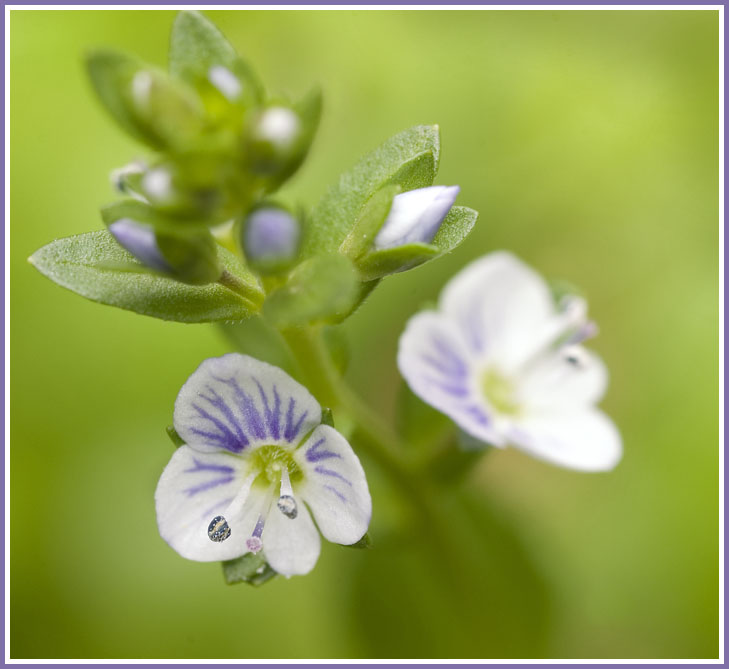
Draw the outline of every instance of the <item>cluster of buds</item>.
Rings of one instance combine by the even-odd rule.
[[[91,80],[102,103],[123,128],[155,153],[148,162],[136,161],[112,173],[113,186],[129,199],[103,210],[104,221],[118,242],[150,269],[186,283],[198,284],[216,281],[222,272],[216,254],[216,229],[227,223],[239,245],[244,247],[245,221],[252,218],[268,195],[279,188],[300,166],[310,147],[319,121],[321,98],[316,90],[297,103],[267,96],[258,78],[210,22],[196,12],[180,12],[173,30],[169,74],[116,51],[93,52],[87,61]],[[288,234],[293,240],[299,237],[299,222],[289,218]],[[273,264],[267,247],[262,265],[281,265],[279,257]],[[293,261],[293,255],[287,251],[286,258]],[[269,213],[275,205],[268,204],[266,209]]]

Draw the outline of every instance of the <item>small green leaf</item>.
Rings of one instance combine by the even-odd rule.
[[[169,437],[177,449],[178,448],[186,443],[180,436],[177,432],[173,425],[171,425],[166,427],[166,432]]]
[[[440,255],[440,250],[431,244],[414,243],[405,245],[371,252],[360,259],[356,264],[363,282],[380,278],[386,275],[411,269]]]
[[[331,427],[335,427],[333,416],[331,409],[327,407],[322,409],[321,424],[326,425]]]
[[[362,538],[353,544],[343,544],[343,546],[347,548],[362,549],[368,549],[372,548],[372,543],[369,534],[365,533]]]
[[[297,364],[292,355],[285,340],[279,332],[259,316],[254,316],[246,320],[236,323],[219,323],[222,332],[238,351],[283,369],[294,377]]]
[[[250,283],[252,277],[233,254],[221,247],[217,249],[220,262],[225,272],[240,284],[244,282],[250,297],[245,297],[218,283],[201,286],[186,285],[171,278],[152,273],[117,243],[111,234],[105,231],[96,231],[54,241],[38,250],[29,260],[40,272],[58,284],[94,301],[162,319],[189,323],[243,320],[259,310],[257,302],[263,298],[259,288]]]
[[[221,562],[226,583],[229,585],[244,582],[254,586],[258,586],[264,584],[278,574],[276,573],[265,560],[262,554],[247,553],[239,558]]]
[[[304,257],[328,251],[336,251],[351,231],[365,203],[373,193],[387,184],[396,184],[408,190],[432,185],[437,171],[439,154],[439,131],[437,126],[415,126],[391,138],[378,148],[365,156],[350,170],[341,175],[337,183],[330,187],[313,211],[311,221],[302,251]]]
[[[451,251],[462,242],[472,229],[478,217],[478,212],[467,207],[457,206],[453,206],[445,218],[433,240],[432,245],[438,248],[441,253],[446,253]]]
[[[219,65],[232,68],[237,56],[236,51],[212,22],[197,11],[181,11],[175,18],[171,34],[169,54],[169,70],[172,75],[193,83],[202,78],[207,77],[210,66]]]
[[[384,187],[374,193],[365,204],[359,214],[355,223],[339,248],[339,252],[349,257],[354,261],[367,252],[371,247],[374,239],[389,214],[395,196],[401,192],[401,187],[397,184],[392,184]]]
[[[347,315],[357,299],[359,282],[356,271],[348,259],[338,254],[315,256],[298,265],[290,274],[287,283],[272,293],[264,303],[263,312],[267,320],[277,328],[293,327],[316,322],[337,322]]]

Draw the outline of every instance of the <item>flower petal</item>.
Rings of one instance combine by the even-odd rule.
[[[470,264],[448,283],[441,294],[439,305],[444,314],[457,324],[469,349],[498,363],[499,368],[507,373],[520,364],[533,353],[535,332],[544,330],[544,322],[555,316],[556,310],[549,288],[539,275],[510,253],[502,251],[490,254]]]
[[[595,354],[581,347],[573,346],[543,357],[526,371],[520,378],[517,402],[530,408],[576,409],[593,405],[600,401],[607,387],[608,377],[607,370],[601,359]]]
[[[385,249],[412,243],[430,243],[455,201],[460,190],[459,186],[431,186],[401,193],[395,196],[389,213],[374,241],[374,248]]]
[[[263,552],[267,561],[275,571],[286,576],[305,574],[312,570],[319,556],[321,543],[319,535],[308,511],[299,497],[297,501],[298,512],[295,518],[289,518],[279,511],[273,504],[266,520],[265,527],[262,534]]]
[[[411,318],[400,338],[397,361],[399,370],[412,390],[424,401],[450,417],[464,430],[478,439],[496,445],[503,445],[505,441],[495,428],[494,421],[477,386],[479,367],[457,326],[447,316],[431,311],[424,311]]]
[[[180,391],[175,404],[174,425],[183,440],[195,449],[201,451],[227,450],[236,454],[262,444],[276,444],[295,449],[303,436],[321,422],[321,407],[307,389],[278,368],[245,355],[231,353],[220,357],[205,360],[189,378]]]
[[[163,539],[175,550],[185,558],[200,561],[212,561],[232,559],[247,552],[245,545],[247,535],[235,527],[235,519],[225,516],[228,506],[241,492],[246,476],[245,461],[241,458],[225,453],[202,453],[184,445],[176,450],[160,478],[155,494],[158,529]],[[217,543],[210,540],[207,533],[210,522],[217,515],[224,515],[231,526],[231,535],[227,540]]]
[[[516,446],[534,456],[560,466],[585,471],[603,471],[613,469],[622,457],[622,444],[619,432],[609,418],[597,409],[586,409],[573,413],[532,413],[516,422],[509,435]]]
[[[357,542],[366,532],[371,518],[372,502],[364,472],[358,458],[345,438],[330,426],[322,425],[315,429],[305,444],[296,451],[295,457],[304,474],[304,480],[296,486],[299,496],[310,506],[322,535],[330,541],[347,545]]]

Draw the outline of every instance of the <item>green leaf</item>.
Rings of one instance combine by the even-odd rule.
[[[273,578],[277,574],[265,560],[262,554],[247,553],[239,558],[222,562],[223,574],[226,582],[228,585],[244,582],[254,586],[260,586]]]
[[[371,247],[374,239],[389,214],[395,196],[401,192],[401,187],[397,184],[392,184],[384,187],[373,194],[365,204],[359,214],[351,230],[339,247],[339,252],[349,257],[354,261],[367,252]]]
[[[219,259],[224,271],[239,283],[245,281],[251,297],[244,297],[219,283],[197,286],[183,284],[171,278],[152,273],[119,245],[109,232],[95,231],[54,241],[35,252],[29,260],[40,272],[58,284],[94,301],[162,319],[189,323],[243,320],[259,310],[257,302],[263,298],[260,289],[249,283],[252,278],[234,255],[221,247],[218,248]]]
[[[356,271],[348,259],[338,254],[315,256],[300,264],[290,273],[287,283],[270,295],[264,304],[263,313],[267,320],[277,328],[293,327],[318,322],[337,322],[347,315],[357,299],[359,283]]]
[[[368,281],[380,278],[386,275],[411,269],[440,255],[440,250],[431,244],[413,243],[397,247],[374,251],[361,258],[357,263],[357,268],[363,281]]]
[[[554,630],[554,597],[543,575],[543,564],[520,536],[520,524],[506,514],[503,503],[495,495],[491,508],[484,498],[484,490],[468,491],[462,489],[449,496],[440,491],[433,503],[441,512],[441,522],[436,526],[424,515],[420,524],[418,518],[388,534],[378,535],[376,550],[352,554],[350,559],[357,570],[352,580],[353,591],[350,599],[351,631],[359,643],[362,655],[368,657],[483,657],[514,658],[547,657]]]
[[[343,544],[343,546],[347,548],[362,549],[368,549],[372,548],[372,544],[371,539],[368,533],[365,533],[362,538],[353,544]]]
[[[219,323],[222,332],[238,351],[283,369],[295,377],[297,365],[282,335],[262,318],[258,316],[254,316],[246,320],[236,323]]]
[[[169,425],[171,426],[167,426],[166,431],[167,434],[177,449],[178,448],[186,443],[180,436],[177,432],[173,425]]]
[[[350,170],[341,175],[337,183],[330,187],[313,211],[311,221],[302,251],[304,258],[319,253],[336,251],[351,231],[364,205],[374,192],[388,184],[398,184],[404,191],[432,185],[437,171],[439,155],[439,131],[437,126],[415,126],[391,138],[378,148],[365,156]]]
[[[432,245],[438,248],[441,253],[446,253],[451,251],[462,242],[472,229],[478,217],[478,212],[470,208],[459,206],[453,206],[445,218],[433,240]]]
[[[174,20],[171,34],[169,54],[169,70],[172,75],[194,84],[201,78],[206,78],[210,67],[214,65],[221,65],[232,69],[237,57],[236,51],[212,22],[197,11],[181,11]]]

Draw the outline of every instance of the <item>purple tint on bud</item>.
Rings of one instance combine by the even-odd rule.
[[[281,208],[265,207],[256,210],[248,216],[245,222],[243,245],[247,257],[255,262],[270,263],[285,262],[293,259],[297,251],[300,233],[299,223],[291,214]]]
[[[119,244],[146,266],[159,271],[167,272],[172,270],[160,252],[156,240],[154,229],[150,226],[127,218],[123,218],[109,225],[108,228]]]
[[[432,186],[402,193],[394,197],[391,209],[374,242],[374,248],[380,250],[415,243],[431,243],[446,216],[453,205],[460,190],[460,186]]]

